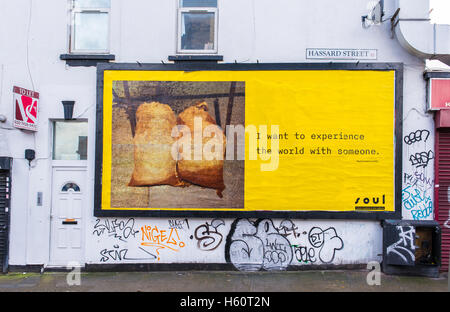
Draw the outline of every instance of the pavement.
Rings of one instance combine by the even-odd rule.
[[[214,271],[129,272],[82,272],[78,274],[66,272],[53,272],[33,273],[14,272],[0,275],[0,292],[187,292],[191,293],[200,292],[445,292],[449,291],[448,281],[446,272],[436,278],[388,275],[380,273],[379,285],[368,286],[367,277],[369,271],[363,270],[327,270],[325,271],[298,271],[264,272]]]

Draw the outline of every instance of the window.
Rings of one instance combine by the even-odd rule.
[[[87,149],[88,127],[88,123],[85,121],[54,121],[53,126],[53,160],[87,160]]]
[[[183,53],[217,53],[217,26],[218,22],[217,11],[217,0],[179,0],[180,2],[178,16],[178,52]]]
[[[68,192],[69,190],[73,190],[75,192],[80,192],[80,187],[75,183],[70,182],[68,183],[67,183],[62,187],[61,192]]]
[[[72,8],[71,13],[70,53],[109,53],[109,20],[110,0],[71,0]]]

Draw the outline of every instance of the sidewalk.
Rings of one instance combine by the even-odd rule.
[[[80,277],[81,285],[68,286],[66,272],[24,273],[0,274],[0,292],[65,292],[69,291],[78,292],[306,292],[353,292],[357,291],[368,292],[374,291],[381,292],[448,292],[448,282],[446,274],[441,274],[440,278],[434,278],[403,276],[397,276],[381,274],[381,286],[369,286],[366,281],[368,271],[355,271],[297,271],[244,273],[235,271],[188,271],[166,272],[82,272]]]

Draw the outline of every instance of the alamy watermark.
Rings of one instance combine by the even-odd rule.
[[[81,284],[81,267],[80,263],[75,261],[72,261],[67,264],[66,268],[71,271],[67,274],[66,279],[67,284],[70,286],[80,286]]]
[[[372,261],[367,264],[367,270],[370,270],[366,277],[366,281],[369,286],[380,286],[381,284],[381,266],[379,262],[377,261]]]
[[[249,135],[248,160],[262,160],[267,162],[261,164],[261,171],[273,171],[277,169],[279,164],[279,125],[271,125],[270,134],[266,125],[260,125],[258,130],[255,125],[227,125],[225,131],[225,138],[223,130],[215,125],[209,125],[203,128],[201,117],[194,117],[194,123],[193,136],[190,128],[185,125],[178,125],[172,128],[171,136],[177,140],[172,144],[171,152],[173,159],[178,160],[245,160],[246,153],[245,148],[245,143],[246,135]],[[210,139],[204,143],[205,137]],[[268,143],[270,140],[270,148]]]

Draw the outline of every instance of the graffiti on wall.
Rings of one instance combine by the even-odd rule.
[[[136,219],[106,219],[96,219],[93,228],[92,235],[98,238],[99,250],[99,259],[101,263],[109,262],[144,261],[159,262],[163,258],[168,258],[184,250],[190,250],[194,248],[199,252],[213,253],[233,265],[236,269],[244,271],[273,270],[285,270],[289,265],[302,264],[329,264],[334,262],[337,253],[344,248],[344,241],[338,234],[337,228],[312,225],[306,227],[298,226],[291,220],[287,219],[275,221],[271,219],[260,219],[252,220],[244,218],[226,222],[222,219],[200,220],[177,219],[161,220],[152,224],[143,223],[138,225]]]
[[[100,258],[99,262],[120,261],[124,261],[128,260],[133,261],[141,261],[157,259],[157,256],[139,246],[135,252],[139,255],[133,256],[129,254],[129,248],[123,246],[124,242],[126,244],[128,241],[136,238],[139,232],[135,227],[135,218],[130,218],[125,220],[113,219],[96,219],[93,229],[92,235],[99,237],[108,237],[113,241],[112,246],[108,246],[99,251]]]
[[[404,173],[404,183],[413,187],[416,187],[425,190],[431,189],[433,186],[434,180],[426,176],[424,172],[414,171],[414,172],[410,174],[408,173]]]
[[[170,229],[174,228],[180,230],[187,229],[185,228],[189,229],[189,222],[187,218],[185,219],[181,219],[183,220],[177,219],[170,219],[168,220],[169,226]]]
[[[397,233],[398,237],[397,241],[387,247],[386,252],[388,256],[396,255],[400,259],[398,264],[409,264],[415,262],[415,256],[414,252],[415,248],[414,241],[415,243],[415,228],[412,226],[405,226],[407,227],[400,226],[396,226]]]
[[[403,174],[402,205],[405,219],[422,220],[432,218],[433,208],[433,192],[434,182],[431,162],[434,158],[434,152],[428,147],[431,143],[429,139],[430,135],[430,131],[423,129],[417,129],[404,136],[403,140],[406,145],[406,157],[408,161],[408,165]]]
[[[220,219],[213,219],[210,223],[206,222],[200,225],[196,228],[193,237],[191,234],[191,239],[195,238],[197,241],[197,245],[200,250],[208,251],[215,250],[221,243],[223,239],[223,235],[219,231],[219,227],[224,226],[225,222]]]
[[[247,219],[236,219],[232,225],[227,240],[225,248],[225,253],[226,261],[233,264],[239,270],[247,271],[268,270],[284,270],[289,265],[294,262],[308,264],[327,264],[332,263],[335,258],[336,252],[343,249],[344,245],[343,241],[339,236],[335,228],[331,227],[324,229],[315,226],[310,228],[309,231],[300,231],[298,227],[290,220],[283,220],[277,228],[271,219],[259,219],[253,222]]]
[[[255,271],[262,269],[269,270],[279,270],[286,269],[292,260],[293,254],[290,243],[275,227],[272,220],[268,219],[260,219],[255,222],[245,219],[237,219],[232,225],[227,240],[225,248],[225,253],[226,261],[232,263],[238,270]]]
[[[160,250],[169,250],[177,252],[182,248],[185,247],[185,242],[181,241],[179,233],[177,228],[162,229],[157,227],[156,225],[144,225],[141,228],[142,237],[141,235],[141,246],[145,246],[154,248],[157,254],[157,260],[160,260]]]
[[[295,256],[297,261],[307,263],[316,263],[318,259],[319,261],[325,264],[331,263],[334,259],[337,251],[343,249],[344,245],[343,241],[338,235],[335,228],[331,227],[324,230],[319,227],[312,227],[308,234],[308,241],[311,246],[293,245],[295,249]]]
[[[428,130],[424,129],[418,129],[420,130],[413,131],[404,137],[404,141],[407,145],[411,145],[417,142],[422,142],[420,141],[426,142],[429,137],[430,133]]]
[[[134,229],[135,219],[131,218],[127,220],[109,219],[96,219],[94,227],[93,234],[96,234],[98,236],[105,235],[112,236],[117,239],[121,241],[126,242],[128,238],[133,237],[139,232]]]
[[[111,260],[118,261],[124,260],[135,261],[153,260],[157,259],[157,256],[146,250],[144,248],[138,247],[138,249],[142,251],[144,256],[137,256],[135,257],[128,255],[128,248],[121,248],[118,244],[114,244],[112,248],[106,248],[101,250],[100,253],[101,259],[100,257],[100,262],[107,262]]]
[[[419,188],[408,185],[402,191],[402,204],[403,208],[409,211],[414,220],[421,220],[426,218],[430,216],[433,211],[433,207],[432,198],[428,191],[424,191]]]

